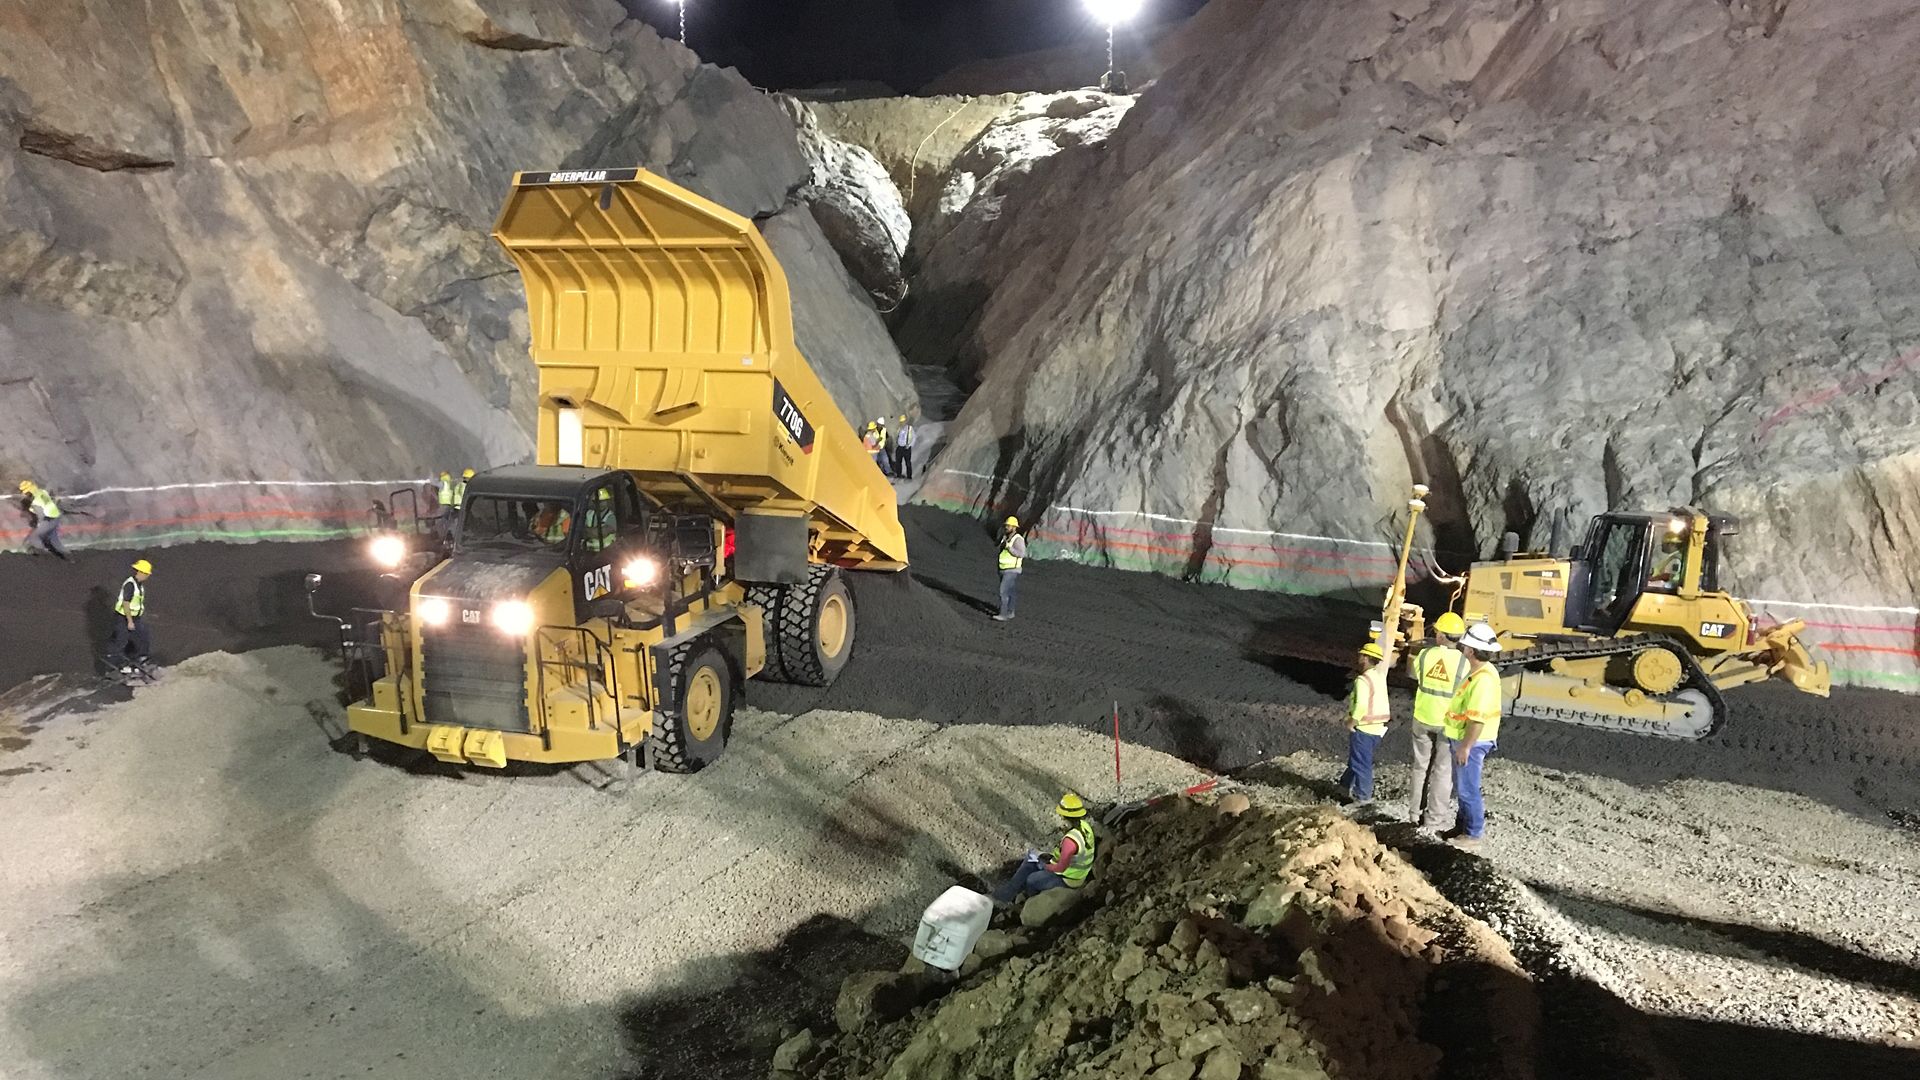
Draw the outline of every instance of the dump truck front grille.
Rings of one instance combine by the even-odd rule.
[[[525,690],[525,640],[499,633],[490,627],[453,626],[427,629],[422,640],[424,677],[423,684],[426,720],[432,725],[451,724],[471,728],[526,732],[531,730]]]

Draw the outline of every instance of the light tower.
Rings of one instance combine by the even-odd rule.
[[[1131,21],[1139,14],[1143,0],[1086,0],[1088,10],[1106,27],[1107,39],[1107,70],[1099,84],[1103,91],[1120,94],[1128,93],[1129,89],[1125,73],[1116,67],[1116,35],[1118,26]]]

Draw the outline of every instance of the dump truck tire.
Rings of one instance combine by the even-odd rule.
[[[853,598],[838,568],[815,565],[806,583],[785,587],[777,628],[777,649],[787,682],[822,688],[831,684],[846,664],[854,647],[855,617]]]
[[[759,608],[763,614],[761,623],[764,641],[764,666],[756,676],[764,681],[780,683],[791,682],[780,657],[780,619],[783,611],[785,589],[777,586],[753,585],[746,588],[745,601]]]
[[[698,640],[676,648],[671,658],[670,679],[673,708],[662,711],[647,739],[650,765],[663,772],[694,773],[720,758],[730,731],[735,695],[733,672],[721,650],[707,641]]]

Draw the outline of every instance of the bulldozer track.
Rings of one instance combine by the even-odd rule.
[[[1495,666],[1506,676],[1555,659],[1591,659],[1630,654],[1649,647],[1666,649],[1680,660],[1686,678],[1673,693],[1658,696],[1657,700],[1668,700],[1688,689],[1699,691],[1707,699],[1712,717],[1705,729],[1695,733],[1678,732],[1663,723],[1619,716],[1596,710],[1516,703],[1515,710],[1518,715],[1595,728],[1693,742],[1716,734],[1727,721],[1727,707],[1723,693],[1714,685],[1694,657],[1678,642],[1662,634],[1638,634],[1610,639],[1574,639],[1552,642],[1500,655]]]

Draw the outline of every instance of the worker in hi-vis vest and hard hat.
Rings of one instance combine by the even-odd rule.
[[[151,639],[145,616],[145,584],[152,574],[152,564],[143,557],[131,564],[131,573],[121,586],[112,609],[115,614],[109,660],[111,664],[118,665],[121,674],[133,674],[133,669],[127,662],[129,657],[144,667],[151,655]]]
[[[1369,803],[1373,798],[1375,752],[1386,733],[1390,718],[1387,679],[1390,661],[1377,641],[1368,641],[1358,652],[1348,705],[1348,763],[1338,785],[1353,803]]]
[[[1455,792],[1459,803],[1458,821],[1451,842],[1460,847],[1477,848],[1485,835],[1485,811],[1481,784],[1486,756],[1497,748],[1504,697],[1500,674],[1491,659],[1503,650],[1493,630],[1485,622],[1476,623],[1462,636],[1460,644],[1468,662],[1467,675],[1449,705],[1446,721],[1447,736],[1451,742]]]
[[[1439,615],[1434,624],[1434,642],[1414,654],[1413,671],[1416,681],[1412,731],[1413,767],[1408,817],[1420,830],[1436,834],[1452,825],[1454,817],[1451,748],[1445,731],[1448,708],[1466,674],[1466,661],[1456,644],[1467,628],[1461,616],[1450,611]]]
[[[59,536],[60,521],[63,512],[55,495],[50,491],[29,480],[20,482],[18,490],[25,500],[33,519],[32,530],[26,542],[28,552],[36,554],[42,550],[68,561],[70,556]]]
[[[1038,851],[1029,850],[1008,881],[995,891],[993,898],[997,906],[1008,906],[1023,897],[1056,888],[1080,889],[1088,882],[1094,866],[1097,839],[1083,801],[1076,793],[1066,792],[1055,808],[1055,813],[1067,823],[1069,828],[1052,850],[1043,857]]]
[[[1009,516],[1005,520],[997,554],[997,565],[999,576],[999,612],[993,616],[995,621],[1010,621],[1015,617],[1016,597],[1019,578],[1027,551],[1027,544],[1020,530],[1020,521],[1015,517]]]

